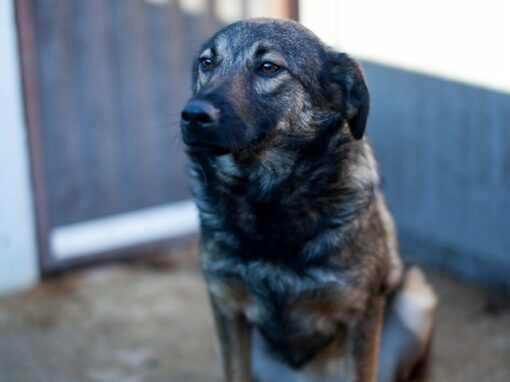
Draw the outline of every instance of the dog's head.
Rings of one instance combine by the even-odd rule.
[[[204,44],[193,65],[193,96],[184,107],[181,117],[181,128],[184,142],[193,150],[215,154],[258,149],[282,142],[282,137],[301,139],[314,137],[323,124],[335,124],[339,129],[348,126],[354,139],[363,138],[369,107],[369,95],[362,73],[358,65],[345,54],[335,52],[323,43],[311,32],[300,24],[290,21],[263,19],[254,19],[235,23],[221,30]]]

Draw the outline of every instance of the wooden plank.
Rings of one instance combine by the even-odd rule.
[[[189,55],[190,47],[181,46],[180,40],[186,31],[180,11],[176,3],[171,2],[162,4],[147,3],[146,7],[147,15],[147,37],[148,61],[151,85],[151,112],[154,117],[154,125],[148,128],[152,145],[157,155],[153,167],[157,169],[157,178],[158,182],[155,203],[165,203],[169,200],[178,200],[189,196],[188,184],[186,170],[187,162],[181,140],[179,126],[180,110],[190,95],[190,81],[191,75]]]
[[[299,20],[299,0],[275,0],[271,2],[273,16],[271,17],[297,20],[295,21]]]
[[[81,146],[79,136],[73,129],[78,119],[77,107],[75,93],[76,86],[75,59],[72,49],[72,26],[70,18],[70,2],[63,0],[33,1],[34,17],[34,30],[36,41],[40,99],[42,135],[45,160],[45,174],[48,184],[48,201],[50,226],[80,219],[80,213],[83,209],[83,202],[82,195],[79,191],[83,181],[83,176],[80,158]]]
[[[145,132],[148,126],[154,126],[150,112],[150,106],[148,96],[150,84],[147,71],[147,54],[145,50],[145,19],[141,2],[135,2],[118,0],[107,3],[109,7],[108,13],[110,17],[109,21],[112,27],[110,36],[111,41],[114,71],[114,85],[115,111],[120,151],[119,162],[123,164],[119,168],[120,179],[123,189],[118,196],[124,209],[142,208],[150,205],[150,200],[155,186],[154,173],[155,169],[151,167],[152,158],[154,153],[148,142]]]
[[[106,2],[99,0],[71,1],[70,23],[72,27],[72,44],[69,53],[75,57],[74,68],[76,75],[75,89],[77,109],[77,119],[67,129],[72,130],[80,142],[80,164],[82,171],[82,180],[78,192],[81,196],[82,203],[79,217],[79,221],[112,214],[122,211],[118,195],[123,191],[119,184],[119,149],[114,113],[114,97],[112,75],[118,69],[112,65],[110,43],[109,39],[110,29],[107,23]],[[61,213],[65,213],[69,207],[63,204]],[[72,222],[67,218],[66,223]]]

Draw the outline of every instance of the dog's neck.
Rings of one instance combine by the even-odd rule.
[[[259,201],[269,200],[273,203],[279,202],[274,198],[281,198],[296,192],[303,192],[319,187],[328,188],[332,195],[352,194],[358,196],[379,187],[380,180],[377,165],[374,159],[371,147],[366,140],[356,141],[347,134],[338,133],[327,141],[320,141],[310,140],[307,144],[297,145],[279,145],[273,146],[254,152],[240,152],[216,157],[208,158],[206,166],[212,166],[211,181],[222,185],[224,191],[233,195]],[[202,172],[201,177],[203,182],[208,183],[207,174]]]
[[[323,235],[331,235],[331,250],[339,245],[350,232],[349,223],[370,205],[379,184],[379,173],[369,145],[365,140],[358,141],[339,135],[316,147],[305,145],[299,149],[287,146],[275,146],[257,153],[230,154],[216,157],[208,156],[192,157],[194,188],[204,231],[221,230],[249,242],[251,247],[264,246],[264,250],[270,252],[272,243],[283,251],[300,253],[300,258],[309,259],[325,255],[328,251],[322,246],[315,246],[313,242],[324,242]]]

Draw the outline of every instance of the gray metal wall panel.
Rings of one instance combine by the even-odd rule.
[[[404,239],[415,237],[435,245],[429,253],[421,253],[420,259],[453,268],[476,278],[476,267],[485,266],[486,270],[480,278],[510,285],[510,95],[486,89],[371,63],[365,62],[364,67],[372,96],[372,107],[368,131],[376,149],[385,177],[385,188],[388,201]]]

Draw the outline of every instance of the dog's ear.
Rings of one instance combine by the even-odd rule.
[[[370,102],[368,90],[363,74],[359,65],[346,54],[332,51],[328,51],[325,65],[323,69],[321,79],[327,100],[331,102],[335,111],[340,112],[349,125],[352,134],[354,138],[359,140],[363,137],[366,126],[369,110]]]

